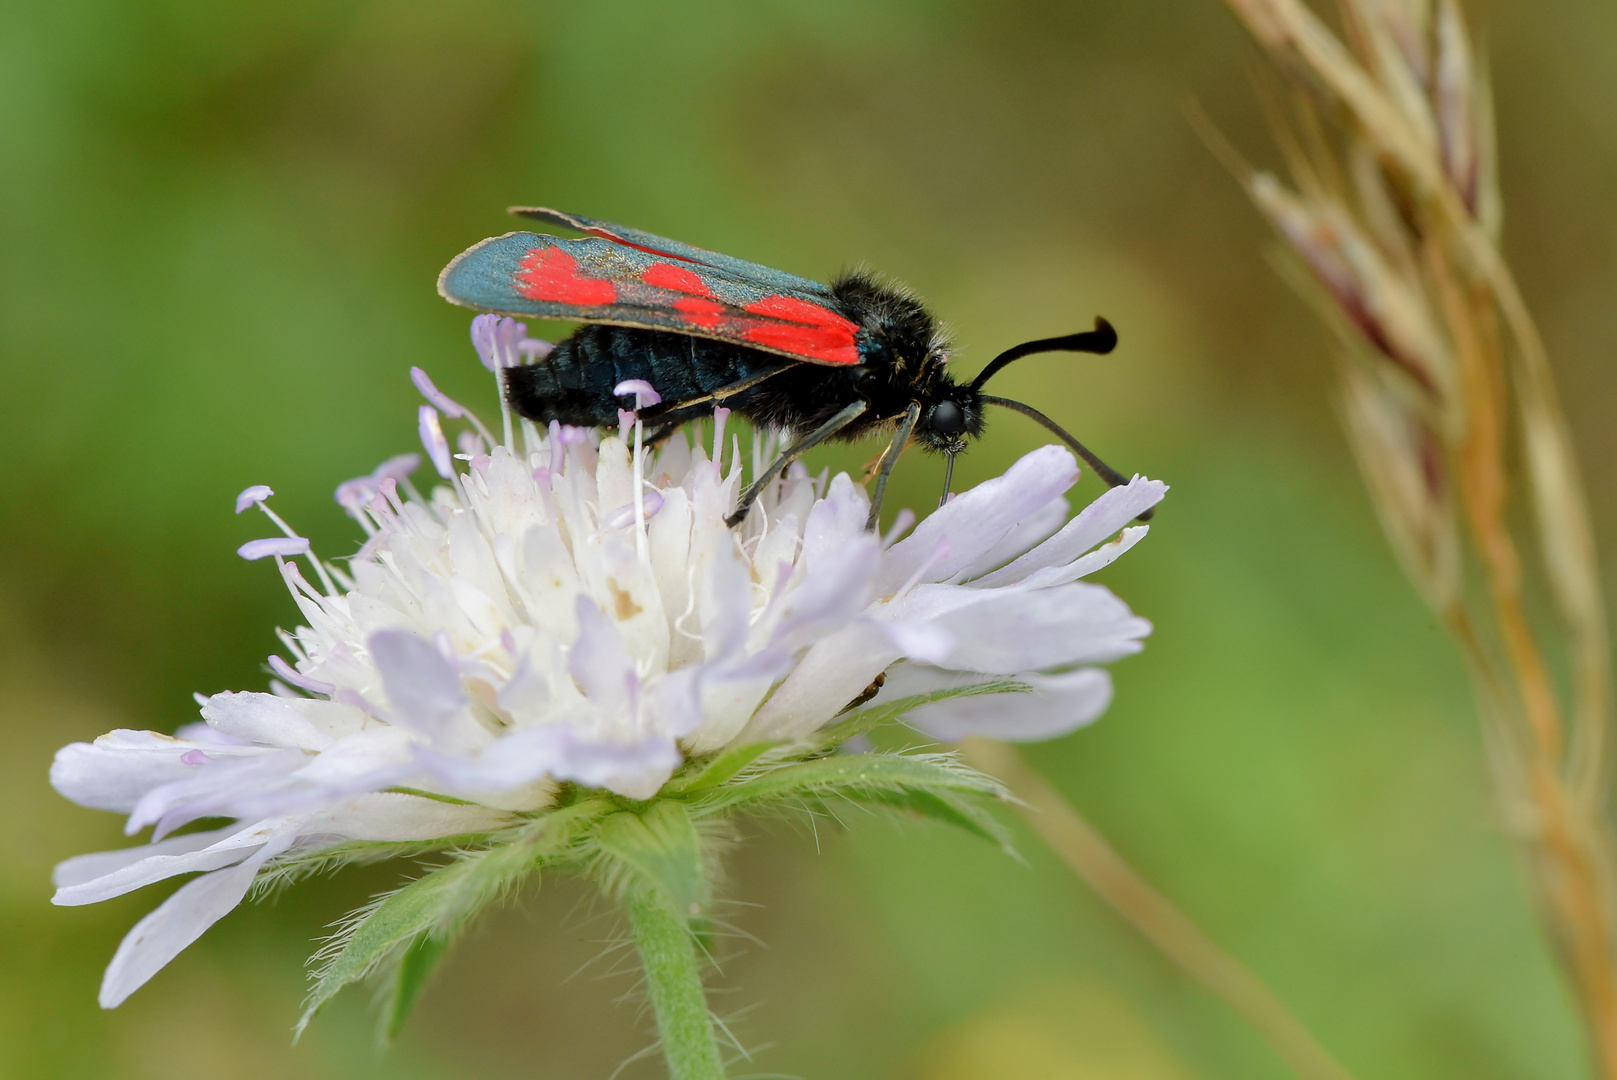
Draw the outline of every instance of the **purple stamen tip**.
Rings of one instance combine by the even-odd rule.
[[[235,503],[235,513],[239,514],[251,507],[257,505],[275,493],[269,486],[260,484],[248,487],[237,496]]]
[[[299,672],[277,655],[271,655],[268,659],[269,666],[274,673],[286,681],[311,692],[329,695],[335,693],[337,687],[333,684],[312,678]]]
[[[302,537],[272,537],[249,541],[238,548],[237,554],[246,560],[253,561],[272,556],[293,557],[308,554],[310,550],[310,540]]]
[[[607,527],[615,529],[624,528],[635,522],[635,504],[631,502],[609,513],[604,522]],[[646,489],[642,496],[645,520],[650,520],[663,506],[663,496],[655,489]]]
[[[635,409],[639,409],[658,404],[662,401],[661,397],[648,381],[641,379],[632,379],[623,381],[616,385],[612,394],[617,397],[633,394],[635,398]]]
[[[438,390],[426,372],[420,367],[412,366],[410,372],[412,381],[425,398],[449,417],[456,418],[464,416],[466,412],[464,408]]]
[[[389,458],[376,468],[371,475],[379,481],[387,479],[402,480],[411,474],[421,463],[420,454],[408,453]]]
[[[471,339],[483,365],[490,371],[496,370],[495,339],[495,330],[499,317],[492,314],[483,314],[475,317],[471,323]]]
[[[438,412],[430,405],[421,405],[419,411],[419,435],[424,447],[440,476],[447,479],[452,476],[453,470],[449,447],[442,430]]]
[[[210,759],[206,753],[199,749],[192,749],[181,755],[180,760],[183,764],[190,766],[199,766],[207,763]]]

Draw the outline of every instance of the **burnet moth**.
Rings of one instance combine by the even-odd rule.
[[[512,316],[586,323],[539,362],[504,369],[506,399],[515,412],[538,423],[609,427],[617,425],[620,408],[634,409],[633,395],[613,393],[625,381],[644,380],[662,400],[637,412],[653,443],[721,403],[760,426],[782,430],[791,444],[745,492],[727,522],[740,524],[760,492],[805,451],[827,440],[850,440],[894,426],[890,443],[878,461],[868,526],[875,528],[888,477],[902,449],[912,441],[946,455],[945,499],[956,454],[984,429],[983,406],[997,405],[1022,413],[1054,433],[1113,487],[1128,482],[1048,417],[1028,404],[982,393],[984,383],[1009,363],[1031,354],[1055,351],[1108,353],[1118,341],[1110,324],[1097,317],[1094,330],[1024,343],[996,356],[969,384],[957,383],[947,370],[948,348],[930,312],[910,293],[860,272],[844,273],[828,285],[622,226],[544,208],[512,207],[510,213],[586,233],[576,240],[518,231],[485,240],[457,256],[439,276],[438,292],[456,305]]]

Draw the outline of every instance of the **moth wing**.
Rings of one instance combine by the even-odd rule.
[[[682,251],[713,255],[641,233],[631,234],[681,249],[664,251],[614,235],[567,239],[522,231],[484,240],[456,257],[439,276],[438,292],[455,304],[506,315],[641,327],[717,339],[821,365],[842,366],[858,364],[857,326],[833,308],[826,286],[762,268],[763,274],[735,270],[754,266],[737,259],[719,266],[685,256]],[[786,286],[783,282],[805,282],[813,291]]]
[[[736,281],[752,281],[774,292],[829,301],[832,295],[825,284],[766,266],[672,240],[625,226],[542,207],[510,207],[507,212],[520,216],[558,225],[622,244],[650,254],[663,256],[717,271]]]

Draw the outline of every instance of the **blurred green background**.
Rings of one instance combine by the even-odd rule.
[[[363,994],[349,993],[291,1047],[306,955],[331,921],[397,879],[397,866],[345,873],[234,913],[115,1013],[95,1007],[96,984],[120,937],[171,885],[87,909],[49,907],[49,867],[67,855],[121,845],[120,821],[59,799],[44,778],[54,748],[122,725],[167,730],[194,717],[190,692],[264,687],[273,626],[297,619],[273,574],[232,554],[263,525],[229,513],[237,490],[271,483],[279,509],[333,555],[357,544],[330,491],[415,442],[411,363],[461,399],[489,406],[492,390],[466,339],[468,315],[434,296],[434,275],[463,246],[510,227],[505,205],[542,202],[820,277],[861,262],[913,285],[957,329],[964,372],[1016,341],[1075,330],[1105,312],[1123,336],[1114,356],[1024,360],[997,385],[1046,409],[1116,465],[1174,485],[1149,539],[1103,578],[1159,627],[1144,654],[1117,666],[1118,702],[1101,723],[1029,756],[1210,934],[1253,966],[1359,1077],[1572,1078],[1584,1069],[1575,1023],[1492,812],[1464,674],[1444,636],[1404,584],[1376,528],[1332,414],[1328,338],[1266,265],[1267,232],[1183,120],[1192,97],[1258,162],[1273,161],[1250,77],[1256,54],[1216,0],[1013,0],[366,3],[222,0],[0,2],[0,717],[0,1077],[603,1078],[648,1040],[646,1018],[618,1000],[633,982],[601,954],[616,924],[579,886],[556,877],[472,934],[428,989],[402,1042],[377,1051]],[[1025,836],[1025,865],[969,839],[878,815],[835,824],[760,823],[730,867],[738,940],[717,984],[761,1075],[914,1080],[1268,1078],[1288,1075],[1250,1031],[1142,943]],[[1523,0],[1471,8],[1496,74],[1509,252],[1558,364],[1603,539],[1616,537],[1617,374],[1617,7]],[[1038,428],[1007,415],[961,465],[972,484],[1045,440]],[[905,460],[895,500],[922,508],[936,495],[938,463]],[[875,451],[861,446],[823,459],[856,466]]]

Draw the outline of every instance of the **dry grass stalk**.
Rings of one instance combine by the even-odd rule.
[[[1617,1080],[1617,984],[1613,839],[1605,817],[1611,678],[1605,611],[1582,486],[1542,342],[1498,247],[1501,216],[1487,80],[1479,71],[1457,0],[1340,0],[1341,38],[1299,0],[1226,0],[1290,80],[1295,119],[1279,126],[1294,186],[1238,165],[1249,192],[1322,287],[1345,346],[1343,412],[1373,500],[1406,571],[1461,644],[1475,677],[1503,812],[1527,855],[1542,914],[1583,1011],[1599,1076]],[[1545,588],[1560,620],[1552,633],[1537,629],[1527,616],[1534,587]],[[1509,514],[1516,461],[1530,509],[1525,527]],[[1570,660],[1571,686],[1564,694],[1550,673],[1550,657]],[[1523,548],[1538,552],[1544,585],[1522,565]]]
[[[1013,747],[974,737],[962,743],[962,751],[971,765],[1002,780],[1021,800],[1017,805],[1025,821],[1085,883],[1166,957],[1222,999],[1257,1030],[1275,1052],[1303,1080],[1353,1080],[1347,1072],[1254,974],[1200,932],[1171,902],[1155,891],[1049,783],[1026,766]]]

